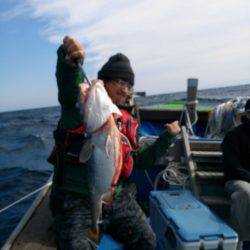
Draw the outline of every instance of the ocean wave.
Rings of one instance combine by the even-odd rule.
[[[19,167],[13,167],[11,168],[5,168],[0,170],[1,175],[0,178],[0,191],[1,189],[0,198],[0,207],[2,207],[16,200],[22,196],[32,191],[36,188],[40,187],[43,183],[45,183],[51,174],[51,171],[46,171],[30,170],[25,168]]]
[[[10,134],[8,133],[16,134],[21,132],[20,129],[25,130],[23,129],[29,128],[33,128],[35,125],[33,121],[25,120],[27,121],[22,121],[22,122],[14,120],[8,121],[2,121],[0,118],[1,126],[0,134]]]
[[[49,151],[33,150],[34,151],[28,150],[24,151],[22,151],[16,152],[16,151],[8,153],[1,153],[0,156],[0,170],[4,168],[12,168],[16,166],[31,170],[37,170],[42,171],[51,170],[51,164],[48,163],[47,160],[49,153]]]
[[[51,120],[49,119],[43,118],[41,118],[37,120],[38,123],[43,124],[47,124],[51,123]]]
[[[0,153],[5,153],[9,150],[8,149],[2,146],[0,146]]]
[[[37,135],[30,134],[28,135],[22,136],[18,135],[10,137],[9,140],[7,138],[3,138],[1,147],[0,148],[0,154],[3,153],[13,153],[24,152],[28,150],[32,150],[33,153],[36,150],[45,150],[47,145],[50,144],[50,139],[43,137],[45,136]]]
[[[42,184],[48,179],[51,174],[51,171],[46,170],[48,171],[31,170],[26,168],[20,167],[14,167],[10,168],[4,168],[0,170],[1,175],[0,180],[0,188],[1,192],[0,196],[0,200],[3,201],[3,197],[7,197],[11,194],[12,197],[8,198],[8,200],[13,200],[12,196],[19,196],[25,194],[26,194],[31,191],[33,191],[34,187],[38,187]],[[3,202],[6,204],[9,202],[5,201]],[[3,205],[5,204],[1,204],[1,208]]]
[[[29,135],[22,136],[20,137],[16,140],[19,147],[16,148],[15,151],[26,150],[30,149],[37,150],[44,150],[46,146],[46,140],[44,136],[37,134],[38,135],[31,134],[27,134]]]
[[[34,142],[34,136],[27,136],[25,141],[21,140],[21,142],[17,143],[12,143],[1,146],[0,151],[0,169],[5,168],[12,168],[16,166],[31,170],[35,170],[44,171],[52,169],[50,165],[47,161],[48,156],[52,147],[52,142],[48,143],[45,145],[39,138],[38,141]]]
[[[31,115],[17,115],[16,117],[15,115],[15,120],[18,120],[16,121],[21,120],[21,121],[28,120],[33,120],[30,118],[33,118],[29,116]]]
[[[20,142],[21,141],[25,143],[36,143],[41,144],[45,143],[43,141],[43,136],[42,136],[38,134],[29,134],[27,135],[26,135],[20,138]]]
[[[7,176],[10,176],[11,178],[15,178],[20,175],[30,173],[42,176],[49,176],[47,175],[51,173],[51,171],[45,170],[41,171],[43,170],[32,169],[32,170],[22,167],[18,166],[14,166],[10,168],[8,167],[4,167],[0,169],[0,171],[3,175],[0,176],[0,184],[1,186],[1,182],[4,178],[5,180]]]

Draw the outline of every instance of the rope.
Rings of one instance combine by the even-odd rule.
[[[1,213],[5,211],[15,205],[28,198],[38,192],[51,185],[52,183],[52,181],[51,181],[47,183],[43,186],[39,188],[28,194],[16,201],[1,209],[0,212]]]
[[[159,181],[162,177],[163,180],[171,185],[173,185],[182,186],[184,189],[187,184],[189,177],[188,173],[184,173],[187,172],[187,168],[179,163],[175,162],[170,162],[167,167],[156,176],[154,184],[154,190],[156,190],[158,186],[159,182]]]

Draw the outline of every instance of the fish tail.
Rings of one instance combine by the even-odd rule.
[[[97,244],[99,244],[100,240],[100,233],[99,229],[98,231],[96,231],[91,228],[89,228],[88,233],[88,238],[92,241],[93,241]]]
[[[92,202],[92,212],[91,210],[92,218],[92,223],[90,231],[90,235],[93,236],[93,241],[96,237],[95,236],[99,235],[99,223],[100,219],[102,216],[102,197],[99,195],[94,195],[91,202]],[[92,239],[91,236],[90,238]]]

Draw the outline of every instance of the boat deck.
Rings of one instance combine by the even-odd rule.
[[[10,249],[7,245],[4,249],[19,250],[32,250],[36,249],[43,250],[55,250],[56,248],[53,230],[52,227],[52,218],[49,207],[49,197],[50,191],[48,191],[31,217],[24,227],[21,234],[18,235]]]

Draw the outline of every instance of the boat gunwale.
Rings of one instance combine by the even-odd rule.
[[[24,229],[35,212],[46,196],[49,191],[51,187],[51,185],[47,185],[43,190],[41,190],[31,205],[28,210],[21,219],[6,241],[2,247],[1,250],[8,250],[12,247],[14,242],[18,237]],[[46,183],[48,184],[52,181],[53,175],[54,174],[52,174]]]

